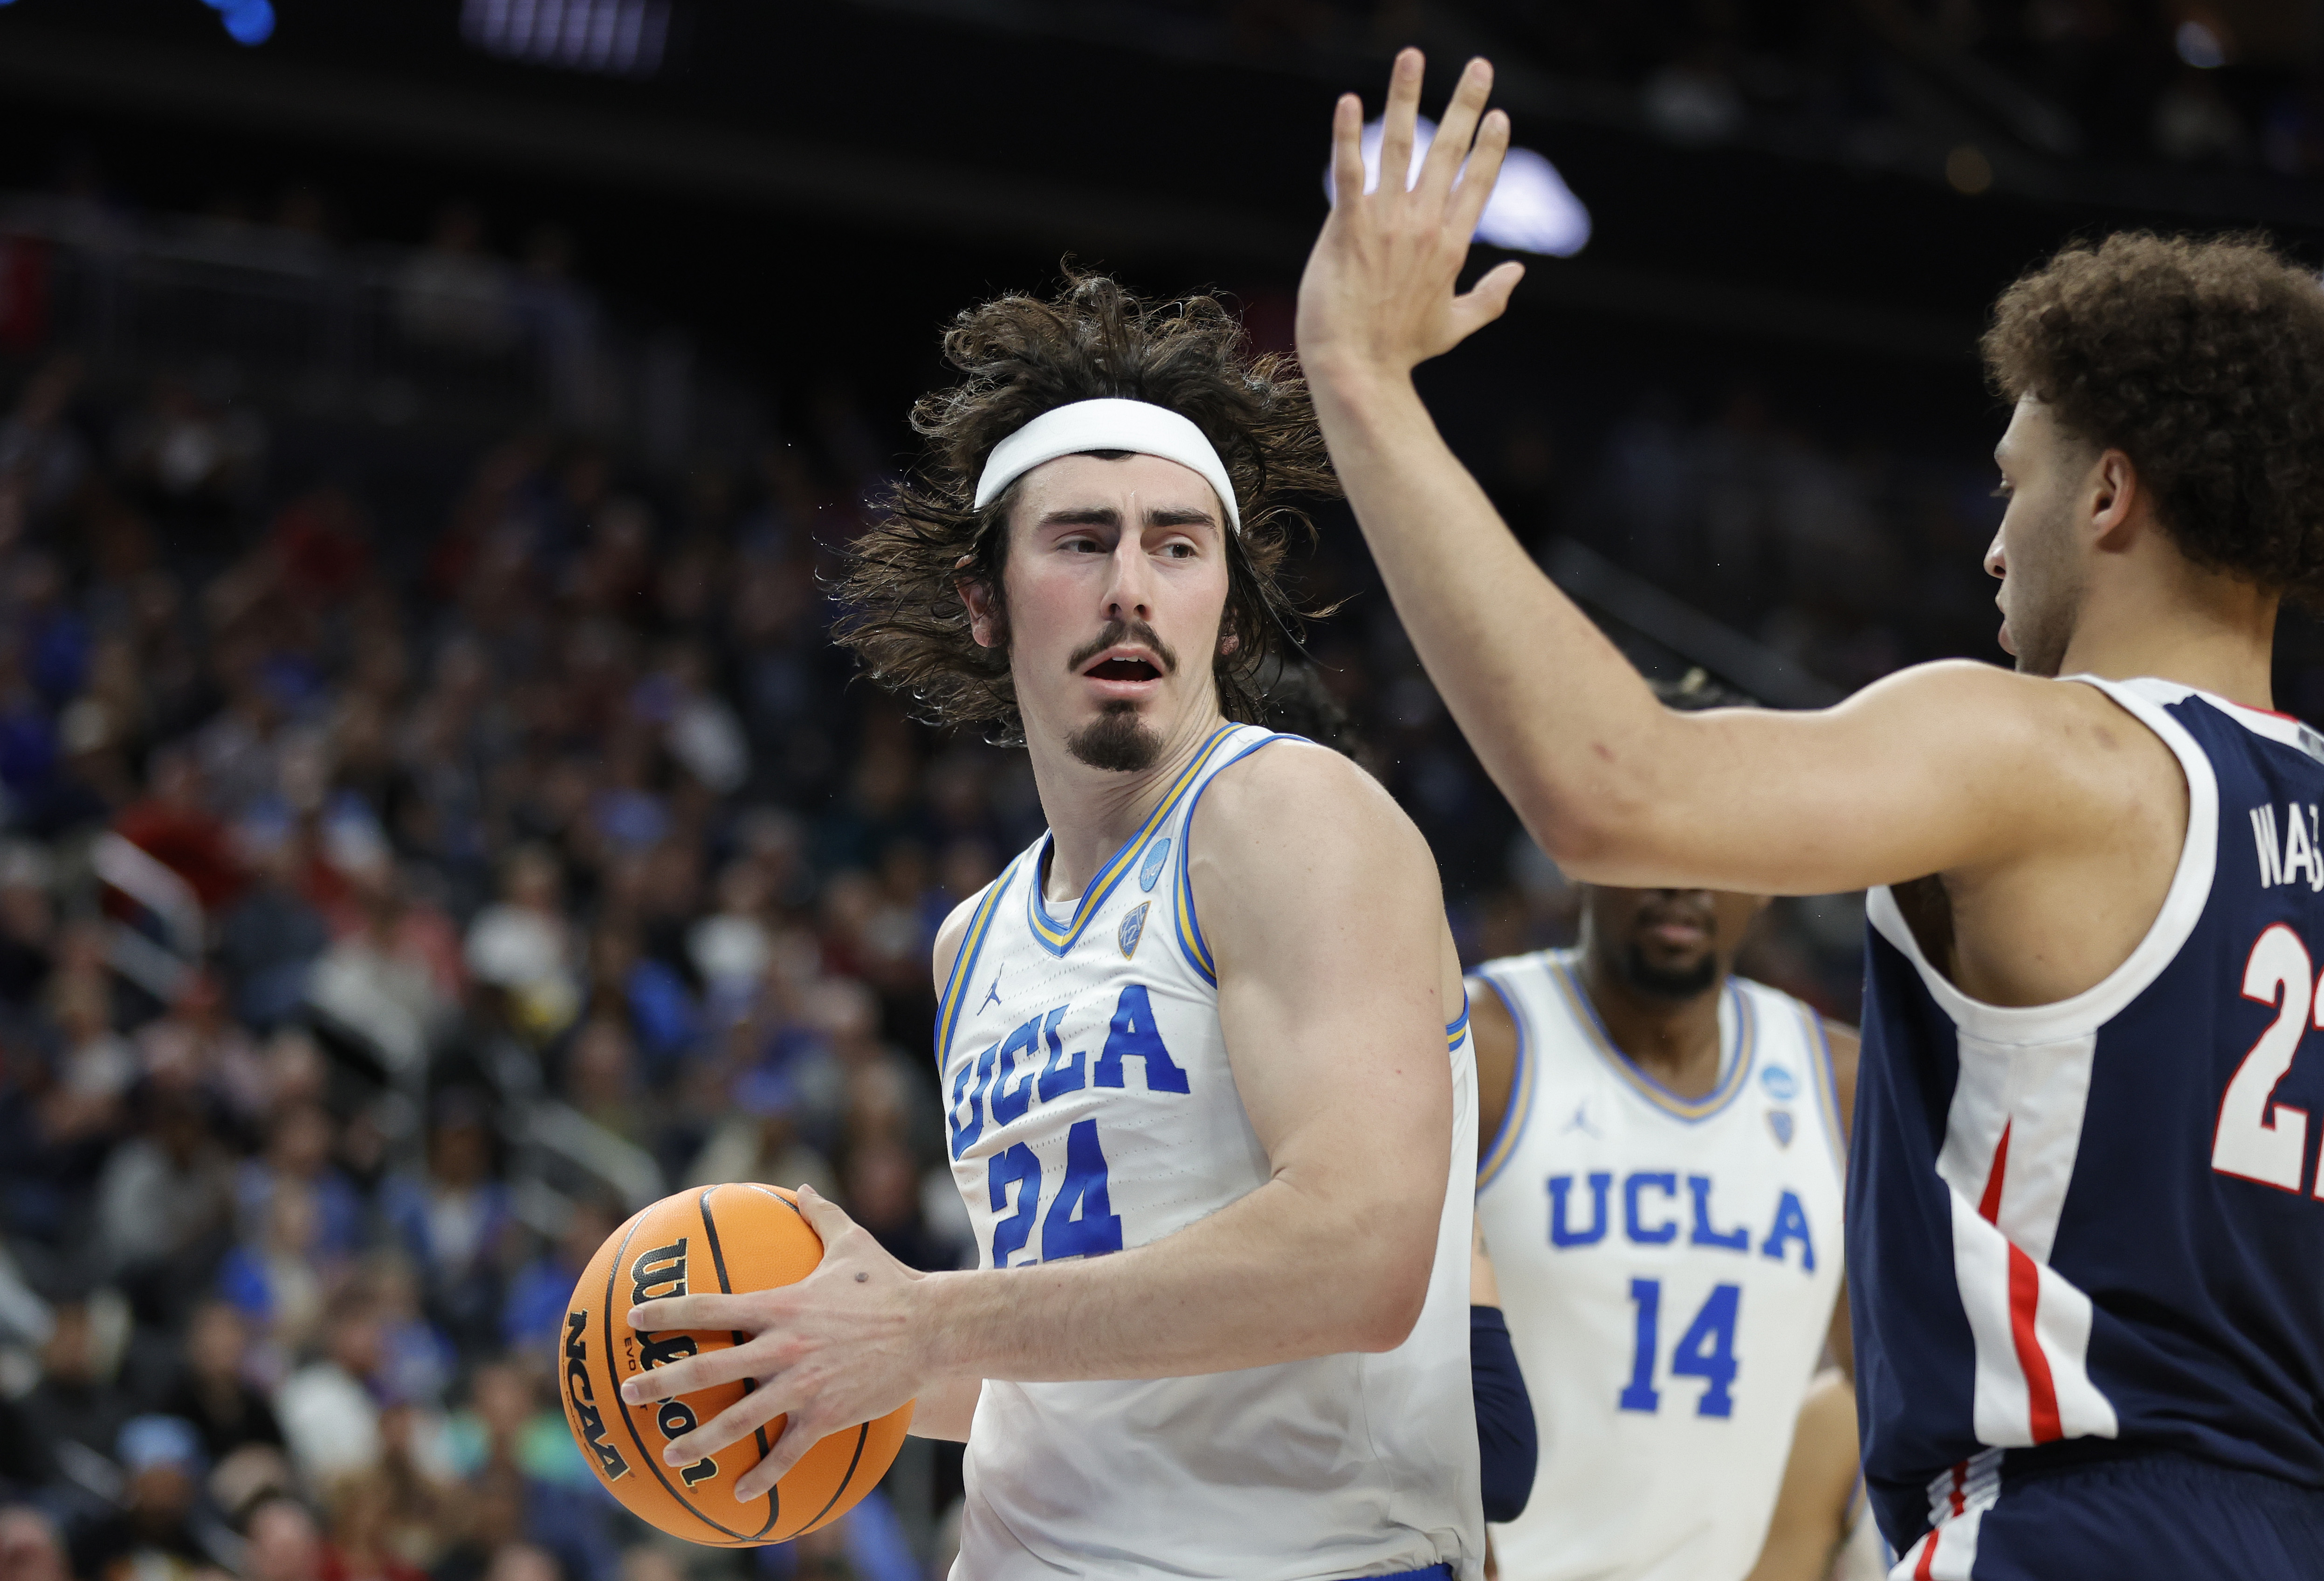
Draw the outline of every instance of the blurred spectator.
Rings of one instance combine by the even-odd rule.
[[[158,1278],[163,1288],[155,1308],[172,1318],[218,1253],[234,1218],[233,1172],[226,1150],[216,1139],[197,1094],[157,1086],[150,1090],[146,1128],[114,1149],[97,1187],[98,1234],[108,1272],[116,1279]]]
[[[882,1136],[863,1140],[852,1148],[848,1157],[844,1203],[853,1217],[892,1255],[909,1267],[932,1272],[954,1266],[954,1252],[930,1234],[921,1220],[918,1178],[908,1151],[895,1137]]]
[[[33,1442],[46,1451],[52,1475],[108,1500],[119,1494],[118,1474],[111,1460],[121,1428],[134,1413],[134,1401],[116,1382],[125,1315],[117,1298],[102,1291],[94,1298],[60,1302],[53,1309],[52,1331],[42,1352],[40,1381],[17,1403],[17,1412]]]
[[[284,1437],[269,1401],[251,1382],[245,1370],[250,1348],[249,1326],[241,1309],[224,1300],[207,1300],[197,1306],[190,1319],[180,1373],[162,1405],[166,1415],[189,1422],[199,1435],[204,1454],[215,1464],[249,1444],[283,1447]]]
[[[0,1508],[0,1575],[11,1581],[73,1581],[73,1573],[62,1538],[51,1518],[31,1505],[14,1504]]]
[[[327,1501],[328,1539],[321,1567],[321,1581],[424,1581],[423,1573],[400,1556],[392,1544],[395,1496],[394,1488],[384,1470],[374,1467],[346,1472],[331,1481]]]
[[[246,1519],[244,1581],[324,1581],[325,1551],[322,1536],[312,1515],[302,1504],[289,1497],[273,1497],[256,1505]]]
[[[217,1563],[195,1532],[195,1517],[203,1465],[199,1438],[191,1425],[172,1416],[139,1416],[123,1425],[116,1456],[125,1481],[119,1512],[93,1529],[76,1557],[77,1571],[106,1581],[186,1581]]]
[[[400,279],[399,316],[405,334],[418,344],[471,354],[494,354],[509,346],[515,330],[506,270],[483,252],[483,218],[472,204],[452,203],[439,212],[427,248],[411,258]]]
[[[580,994],[576,977],[576,951],[562,909],[561,877],[554,853],[543,846],[518,846],[503,862],[501,901],[482,910],[471,924],[466,939],[466,965],[477,980],[507,991],[514,1008],[516,1023],[540,1041],[553,1036],[569,1024],[579,1007]]]
[[[459,1344],[490,1343],[497,1332],[500,1276],[512,1224],[506,1188],[493,1177],[493,1145],[483,1100],[473,1091],[455,1090],[438,1097],[423,1176],[397,1175],[383,1183],[381,1209],[421,1269],[430,1312]]]
[[[585,1194],[574,1202],[565,1227],[553,1247],[521,1270],[512,1281],[502,1320],[502,1340],[507,1351],[517,1357],[536,1356],[560,1340],[564,1318],[583,1270],[625,1216],[615,1201],[599,1195]]]
[[[374,1392],[383,1360],[382,1326],[368,1291],[350,1288],[333,1299],[323,1322],[321,1354],[286,1379],[272,1400],[294,1465],[309,1487],[331,1488],[344,1476],[370,1470],[380,1462],[382,1448],[377,1396]]]

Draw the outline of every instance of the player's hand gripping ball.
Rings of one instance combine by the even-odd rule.
[[[909,1402],[881,1419],[832,1434],[817,1442],[765,1497],[744,1504],[733,1497],[734,1480],[757,1464],[788,1420],[776,1416],[751,1436],[684,1468],[664,1465],[663,1447],[733,1404],[750,1385],[732,1382],[657,1403],[627,1406],[619,1386],[641,1371],[731,1345],[746,1336],[724,1331],[637,1332],[627,1322],[629,1309],[643,1301],[697,1292],[742,1293],[791,1284],[816,1269],[823,1255],[823,1242],[800,1215],[791,1192],[758,1185],[731,1184],[672,1195],[640,1212],[610,1236],[584,1271],[570,1301],[559,1341],[564,1405],[568,1425],[599,1480],[632,1512],[666,1532],[709,1546],[746,1547],[787,1540],[837,1520],[882,1478],[902,1443],[913,1408]]]

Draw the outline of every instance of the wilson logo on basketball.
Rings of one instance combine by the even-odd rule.
[[[896,1456],[913,1412],[908,1402],[876,1420],[849,1425],[816,1440],[770,1493],[742,1502],[731,1496],[735,1479],[760,1462],[788,1426],[782,1414],[689,1466],[673,1471],[661,1459],[669,1446],[742,1400],[755,1386],[748,1377],[688,1391],[671,1401],[630,1404],[619,1393],[627,1378],[748,1342],[748,1336],[731,1330],[668,1327],[642,1333],[628,1322],[629,1312],[650,1300],[770,1290],[793,1284],[814,1271],[823,1245],[788,1193],[755,1184],[731,1183],[678,1193],[642,1209],[605,1240],[582,1272],[568,1307],[567,1410],[568,1425],[601,1484],[632,1514],[669,1534],[715,1547],[743,1548],[791,1539],[838,1519],[877,1484]]]
[[[595,1401],[587,1362],[586,1337],[589,1314],[585,1310],[568,1311],[564,1353],[567,1395],[579,1436],[588,1452],[595,1456],[604,1477],[610,1482],[627,1475],[630,1467],[608,1439],[603,1416]]]
[[[645,1251],[632,1263],[632,1303],[687,1295],[687,1237],[680,1236],[674,1244]],[[699,1347],[690,1334],[644,1335],[641,1372],[696,1354]],[[667,1442],[693,1431],[698,1423],[695,1410],[681,1400],[660,1402],[654,1422]],[[718,1475],[716,1459],[707,1456],[681,1469],[679,1475],[688,1489]]]

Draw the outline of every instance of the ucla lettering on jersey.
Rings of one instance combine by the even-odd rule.
[[[2324,1490],[2324,1195],[2317,1188],[2310,1115],[2324,1112],[2324,1059],[2314,1044],[2318,956],[2324,955],[2324,877],[2317,808],[2324,800],[2324,738],[2300,724],[2166,681],[2077,679],[2100,689],[2169,744],[2186,775],[2186,839],[2160,915],[2124,965],[2090,990],[2054,1005],[2003,1009],[1967,998],[1928,962],[1886,890],[1870,896],[1860,1145],[1849,1179],[1849,1238],[1878,1271],[1853,1290],[1859,1376],[1913,1381],[1862,1391],[1867,1477],[1886,1534],[1915,1575],[1970,1575],[1983,1517],[2024,1473],[2069,1462],[2166,1449]]]
[[[1478,1211],[1538,1423],[1541,1448],[1534,1492],[1521,1518],[1493,1531],[1502,1576],[1517,1581],[1738,1581],[1755,1563],[1770,1519],[1800,1405],[1821,1352],[1840,1283],[1842,1133],[1821,1024],[1807,1007],[1764,985],[1731,978],[1719,1008],[1723,1062],[1715,1090],[1698,1101],[1677,1098],[1620,1054],[1581,988],[1574,951],[1551,951],[1488,963],[1478,974],[1502,997],[1517,1028],[1518,1051],[1508,1106],[1479,1173]]]
[[[1208,1377],[1074,1384],[986,1382],[971,1431],[960,1562],[962,1578],[1172,1576],[1251,1581],[1312,1581],[1449,1565],[1464,1578],[1481,1572],[1482,1529],[1468,1359],[1467,1278],[1475,1151],[1474,1072],[1463,1018],[1447,1031],[1457,1101],[1446,1208],[1423,1316],[1404,1345],[1383,1354],[1342,1354]],[[1193,902],[1186,837],[1205,787],[1227,766],[1281,738],[1251,726],[1217,731],[1065,916],[1040,894],[1048,837],[1024,851],[977,900],[939,1006],[936,1049],[954,1178],[970,1210],[982,1267],[1008,1268],[1108,1253],[1157,1240],[1219,1211],[1269,1179],[1269,1162],[1241,1106],[1218,1021],[1215,970]]]

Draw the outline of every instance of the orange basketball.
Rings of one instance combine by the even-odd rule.
[[[627,1406],[618,1394],[621,1383],[642,1371],[703,1352],[728,1347],[747,1336],[724,1331],[639,1332],[626,1318],[639,1301],[691,1293],[755,1291],[795,1282],[819,1264],[824,1246],[787,1191],[758,1185],[727,1184],[668,1197],[632,1217],[600,1247],[574,1291],[560,1339],[564,1404],[569,1428],[602,1483],[632,1512],[666,1532],[710,1546],[747,1547],[790,1539],[841,1516],[881,1480],[899,1448],[914,1408],[910,1402],[877,1420],[834,1433],[816,1443],[769,1494],[746,1504],[733,1499],[733,1481],[759,1462],[787,1420],[777,1415],[757,1432],[686,1468],[669,1467],[661,1456],[665,1445],[733,1404],[752,1385],[733,1382],[653,1404]]]

